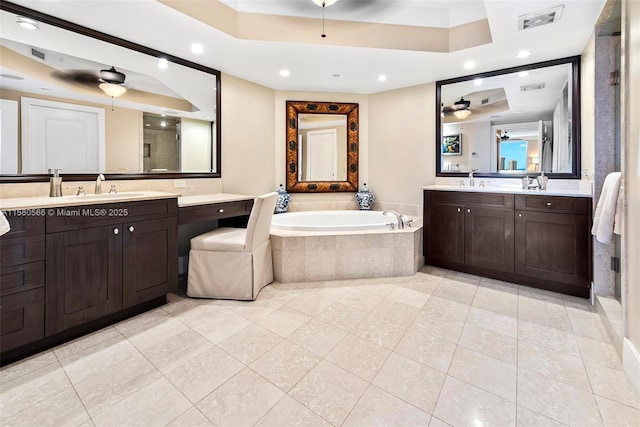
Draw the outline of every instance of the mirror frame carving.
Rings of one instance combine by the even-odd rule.
[[[158,173],[103,173],[107,180],[165,179],[204,178],[221,178],[221,71],[187,60],[114,36],[50,15],[32,9],[2,0],[0,4],[0,10],[9,12],[26,17],[82,35],[93,38],[129,49],[144,54],[159,58],[166,58],[169,62],[181,65],[216,76],[216,116],[215,120],[216,140],[216,172],[180,172]],[[50,174],[14,174],[12,175],[0,175],[0,184],[8,183],[48,182]],[[76,174],[61,174],[65,181],[79,181],[94,180],[99,171],[94,173]]]
[[[514,73],[552,66],[567,64],[571,65],[571,85],[572,95],[571,99],[572,107],[571,123],[572,145],[572,173],[544,173],[551,178],[574,179],[581,179],[581,115],[580,92],[580,56],[574,56],[492,71],[449,79],[436,82],[435,112],[436,116],[435,142],[436,160],[436,177],[466,177],[469,172],[442,172],[441,151],[442,130],[441,111],[442,100],[441,96],[442,86],[481,78],[486,78],[506,74]],[[506,175],[495,172],[479,172],[474,172],[474,176],[481,177],[504,178],[521,178],[535,173],[510,174]]]
[[[310,193],[333,192],[358,192],[358,172],[359,166],[358,162],[359,150],[359,103],[318,102],[304,101],[286,101],[286,189],[290,192],[306,192]],[[347,116],[347,181],[298,181],[298,117],[300,113],[309,114],[338,114]]]

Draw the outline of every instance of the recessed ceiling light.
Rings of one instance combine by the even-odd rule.
[[[475,68],[475,62],[470,60],[468,61],[466,61],[463,65],[466,70],[470,70],[474,68]]]
[[[331,76],[334,78],[340,78],[341,76],[341,74],[339,73],[335,73]]]
[[[281,69],[280,72],[280,76],[285,77],[291,76],[290,75],[290,70],[286,69]]]
[[[167,69],[168,67],[168,60],[165,58],[159,58],[158,61],[158,68],[163,69]]]
[[[387,80],[387,76],[383,74],[381,74],[377,77],[377,81],[382,82],[386,81]]]
[[[479,86],[482,85],[483,81],[481,78],[477,78],[473,80],[473,82],[475,86]]]
[[[16,23],[23,28],[31,30],[35,30],[39,29],[38,22],[30,18],[19,16],[17,19]]]
[[[518,72],[518,77],[519,77],[523,78],[528,76],[529,74],[529,72],[528,71],[524,71],[519,73]]]
[[[530,56],[531,55],[531,51],[526,50],[522,50],[518,52],[517,51],[516,57],[519,58],[526,58]]]
[[[204,49],[202,44],[197,43],[193,43],[191,46],[191,51],[195,54],[202,54]]]
[[[164,121],[163,121],[160,123],[161,127],[166,127],[167,125],[168,124]]]

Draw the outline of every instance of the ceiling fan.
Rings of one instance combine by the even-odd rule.
[[[57,70],[51,73],[53,77],[66,82],[75,84],[79,84],[90,87],[98,87],[105,92],[108,96],[115,97],[119,96],[126,92],[127,88],[125,84],[126,75],[112,66],[110,69],[103,69],[98,72],[83,70]]]

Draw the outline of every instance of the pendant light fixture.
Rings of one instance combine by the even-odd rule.
[[[336,0],[312,0],[315,4],[322,7],[322,32],[321,37],[324,38],[326,37],[325,30],[325,18],[324,13],[325,7],[328,7],[332,5],[338,1]]]

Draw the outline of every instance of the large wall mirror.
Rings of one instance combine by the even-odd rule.
[[[47,180],[49,168],[61,168],[66,180],[94,179],[97,173],[105,173],[109,179],[215,177],[221,177],[220,72],[216,70],[5,1],[0,4],[0,24],[3,30],[0,40],[0,81],[2,133],[0,172],[0,182],[27,182]],[[28,30],[17,24],[24,18],[36,20],[37,30]]]
[[[474,170],[478,176],[497,177],[518,177],[543,171],[551,177],[564,178],[580,178],[580,97],[579,74],[580,57],[576,56],[436,82],[436,176],[461,176]]]
[[[287,160],[286,164],[287,190],[293,192],[340,192],[358,191],[358,158],[359,138],[358,103],[338,103],[295,101],[286,101],[286,146]]]

